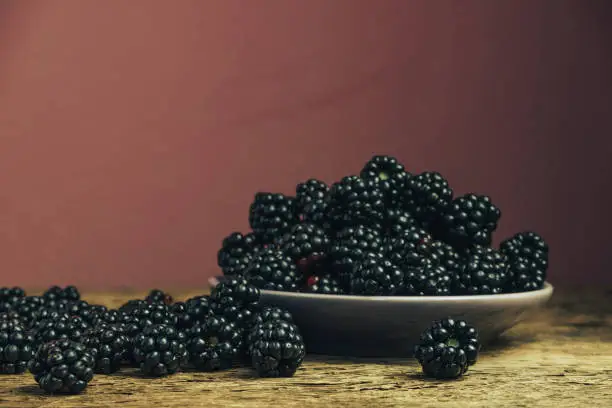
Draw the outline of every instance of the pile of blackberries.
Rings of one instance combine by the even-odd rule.
[[[45,392],[73,394],[84,390],[95,374],[112,374],[126,367],[137,367],[144,376],[159,377],[173,374],[180,370],[213,371],[244,365],[252,367],[255,374],[261,377],[276,377],[293,376],[305,357],[305,346],[298,328],[289,312],[283,309],[260,305],[260,290],[242,278],[228,279],[214,288],[211,294],[194,297],[182,302],[174,302],[170,296],[159,290],[154,290],[144,299],[133,299],[116,309],[89,303],[81,299],[78,290],[72,286],[64,288],[52,287],[41,296],[27,296],[21,288],[0,288],[0,374],[22,374],[28,369]]]
[[[487,195],[472,193],[456,195],[446,179],[438,172],[409,173],[397,159],[389,156],[374,156],[364,166],[358,175],[349,175],[330,185],[313,178],[298,184],[292,196],[278,193],[257,192],[249,210],[250,233],[233,232],[223,239],[218,255],[218,264],[225,276],[242,277],[258,288],[265,290],[311,292],[323,294],[427,296],[497,294],[536,290],[543,287],[548,269],[548,246],[541,236],[531,231],[520,232],[502,241],[498,248],[492,247],[492,236],[500,221],[501,211]]]

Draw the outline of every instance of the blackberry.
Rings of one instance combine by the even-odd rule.
[[[144,303],[133,309],[128,313],[133,319],[133,323],[137,325],[141,329],[145,328],[146,326],[163,324],[172,326],[176,325],[178,319],[177,316],[172,313],[167,305],[159,303],[151,303],[153,304]]]
[[[449,185],[447,180],[438,172],[425,172],[409,178],[405,192],[404,201],[404,206],[406,210],[413,214],[420,223],[422,227],[429,230],[437,221],[442,213],[446,210],[453,198],[453,192]]]
[[[172,305],[171,310],[177,317],[177,328],[182,329],[187,329],[198,323],[203,321],[212,314],[211,307],[208,296],[199,296],[188,299],[186,302],[179,302]]]
[[[503,290],[511,280],[512,277],[508,262],[507,257],[500,252],[490,247],[478,246],[469,249],[466,253],[464,264],[454,282],[453,292],[457,294],[468,295],[498,294],[503,292]]]
[[[13,306],[21,299],[25,297],[25,292],[22,288],[18,287],[11,287],[13,288],[6,287],[2,287],[0,290],[0,312],[5,312],[13,309]]]
[[[188,361],[188,355],[186,347],[175,328],[166,324],[153,324],[144,328],[142,332],[137,336],[134,342],[134,349],[133,353],[134,359],[140,366],[141,371],[146,375],[157,377],[165,376],[176,372]]]
[[[421,365],[425,375],[438,379],[452,379],[457,378],[464,374],[470,366],[476,363],[480,347],[477,330],[464,321],[448,318],[433,323],[431,327],[422,334],[419,343],[415,348],[415,356]]]
[[[254,321],[255,325],[260,324],[267,322],[281,320],[290,323],[294,323],[293,318],[291,314],[288,310],[278,307],[270,306],[264,306],[256,315]]]
[[[387,238],[384,242],[383,252],[390,261],[404,271],[411,269],[422,267],[429,263],[439,264],[441,262],[433,262],[436,258],[431,255],[433,238],[423,229],[413,227],[403,231],[400,235]]]
[[[241,327],[249,327],[252,323],[254,315],[259,309],[260,290],[243,278],[232,278],[220,283],[212,289],[210,297],[210,307],[212,311],[216,316],[223,317],[227,320]]]
[[[329,252],[330,240],[325,230],[317,225],[308,223],[295,225],[279,242],[279,249],[293,259],[302,275],[313,274],[327,267],[327,264]]]
[[[150,293],[146,296],[145,301],[149,303],[162,303],[166,305],[169,305],[173,303],[173,299],[171,295],[161,290],[157,289],[154,289],[149,292]]]
[[[363,226],[346,227],[336,234],[334,242],[330,247],[330,255],[332,263],[332,268],[344,289],[348,290],[351,277],[354,273],[356,268],[364,259],[372,254],[380,254],[383,250],[383,239],[379,231]]]
[[[378,180],[375,178],[364,179],[357,176],[346,176],[331,186],[329,193],[328,218],[332,226],[336,229],[357,225],[362,225],[380,229],[384,218],[385,203],[383,194],[378,185]]]
[[[12,310],[18,313],[22,318],[24,322],[28,327],[32,326],[35,322],[41,310],[43,310],[45,305],[43,297],[38,296],[27,296],[19,299],[13,306]]]
[[[256,234],[262,238],[265,243],[270,243],[276,238],[287,232],[291,227],[299,222],[299,219],[296,211],[294,198],[281,194],[276,194],[264,192],[257,192],[250,207],[249,218],[249,222],[252,229]]]
[[[231,368],[235,360],[239,357],[242,346],[242,330],[233,323],[228,321],[222,317],[213,316],[209,316],[205,321],[192,327],[188,334],[188,349],[190,361],[196,369],[203,371],[211,371]]]
[[[91,305],[86,302],[82,300],[74,301],[66,301],[64,300],[57,303],[57,310],[73,316],[78,316],[84,320],[88,324],[92,326],[97,319],[99,315],[107,311],[107,307],[100,305]]]
[[[118,310],[124,312],[128,313],[137,308],[142,307],[148,304],[148,302],[142,299],[131,299],[127,301],[127,302],[120,306]]]
[[[83,337],[89,328],[86,322],[78,316],[73,316],[63,313],[58,313],[58,314],[50,317],[49,319],[42,321],[37,325],[34,340],[37,345],[60,339],[66,339],[77,342],[82,341]]]
[[[120,327],[112,325],[100,325],[88,332],[82,343],[87,347],[94,358],[94,373],[110,374],[118,371],[122,362],[126,359],[129,349],[129,339]]]
[[[256,325],[249,334],[247,342],[252,366],[260,377],[289,377],[293,376],[298,368],[302,363],[305,356],[305,345],[303,340],[296,325],[286,321],[280,320],[272,320]]]
[[[451,276],[443,266],[433,264],[427,261],[425,264],[419,267],[408,268],[405,272],[405,276],[402,289],[400,294],[411,296],[443,296],[450,295],[453,281]]]
[[[80,300],[80,294],[78,290],[75,286],[68,286],[64,288],[57,286],[53,286],[44,291],[43,298],[48,301],[55,301],[63,299],[68,300]]]
[[[345,293],[342,287],[337,279],[328,274],[327,275],[319,276],[313,275],[308,278],[305,286],[302,291],[308,293],[331,294],[337,295]]]
[[[377,183],[385,198],[387,208],[399,209],[402,204],[406,188],[407,182],[411,175],[405,171],[404,166],[394,157],[383,155],[375,155],[365,165],[361,171],[360,176],[365,179],[373,179]]]
[[[19,374],[24,373],[27,368],[27,364],[34,354],[33,349],[34,341],[31,335],[27,333],[26,329],[17,321],[10,320],[0,321],[0,374]]]
[[[379,256],[371,256],[364,260],[356,269],[354,274],[351,278],[350,285],[351,294],[360,295],[392,295],[396,294],[400,291],[403,282],[404,274],[398,267],[381,255]]]
[[[39,349],[29,364],[29,370],[34,376],[35,380],[43,390],[49,393],[56,393],[77,394],[83,391],[94,376],[93,368],[94,364],[94,358],[83,344],[66,339],[62,339],[43,344]]]
[[[518,233],[500,243],[500,251],[508,257],[510,265],[510,269],[514,274],[514,278],[509,289],[518,292],[536,290],[542,288],[546,279],[549,257],[549,249],[548,245],[541,236],[534,232],[530,231]]]
[[[23,318],[15,311],[7,311],[9,312],[4,312],[0,313],[0,323],[4,322],[8,323],[12,323],[16,325],[27,327],[24,323]]]
[[[327,226],[326,210],[328,201],[327,200],[329,190],[329,186],[325,183],[316,179],[310,179],[302,183],[299,183],[296,187],[296,207],[297,213],[302,222],[312,223],[319,226],[323,227]]]
[[[498,222],[501,216],[501,212],[495,205],[491,203],[490,197],[483,195],[477,195],[471,193],[455,198],[447,209],[442,220],[442,234],[449,243],[456,247],[467,247],[473,245],[491,245],[491,234],[496,230]]]
[[[282,251],[274,248],[267,248],[255,256],[248,267],[245,272],[245,277],[250,284],[260,289],[280,291],[297,291],[301,283],[303,277],[293,260]]]
[[[409,213],[403,210],[393,209],[387,209],[385,216],[383,227],[386,235],[391,237],[403,235],[404,231],[412,229],[418,226],[417,220]]]
[[[235,275],[242,275],[249,264],[254,254],[259,248],[259,241],[256,235],[252,233],[244,235],[238,232],[233,232],[222,241],[222,246],[217,255],[217,262],[224,275],[228,276]]]

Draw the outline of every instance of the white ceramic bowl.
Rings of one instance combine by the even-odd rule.
[[[263,290],[261,299],[263,304],[283,307],[291,312],[302,333],[309,353],[345,356],[374,357],[402,357],[411,356],[413,348],[423,330],[427,329],[432,321],[447,317],[465,320],[477,328],[480,335],[481,343],[486,344],[525,318],[528,314],[546,303],[552,295],[553,287],[547,282],[542,289],[535,291],[497,295],[425,297],[332,295],[269,291]],[[222,278],[217,277],[209,281],[214,287]]]

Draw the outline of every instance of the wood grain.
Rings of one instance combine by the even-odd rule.
[[[79,408],[122,405],[128,407],[295,407],[321,407],[333,404],[340,407],[463,407],[580,407],[589,406],[612,408],[612,291],[581,290],[577,292],[557,291],[549,306],[509,331],[497,342],[484,349],[479,361],[462,380],[454,381],[434,381],[423,378],[417,365],[411,360],[390,360],[348,359],[310,355],[294,378],[257,380],[247,368],[217,373],[184,372],[170,377],[154,380],[142,378],[132,368],[111,376],[97,375],[84,394],[76,396],[46,396],[38,388],[31,375],[0,376],[0,408],[50,407],[55,406]],[[85,300],[115,306],[136,294],[85,294]]]

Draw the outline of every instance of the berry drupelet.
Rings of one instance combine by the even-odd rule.
[[[291,227],[299,222],[299,220],[295,206],[295,199],[286,195],[263,192],[257,192],[250,207],[249,216],[249,221],[252,231],[263,239],[263,243],[270,243],[276,238],[289,231]]]
[[[222,317],[210,316],[203,323],[195,325],[189,330],[187,347],[190,361],[196,369],[203,371],[212,371],[231,368],[234,362],[240,355],[243,339],[243,332],[238,326]]]
[[[293,259],[282,251],[275,248],[266,248],[255,256],[246,270],[244,275],[250,284],[260,289],[280,291],[297,291],[300,286],[303,277],[296,265]]]
[[[34,342],[33,338],[19,322],[14,320],[5,320],[0,322],[0,374],[21,374],[27,369],[27,365],[34,354]]]
[[[441,214],[445,212],[453,197],[453,191],[450,187],[447,180],[438,172],[425,172],[409,178],[405,192],[404,201],[404,206],[405,210],[411,213],[420,223],[423,228],[430,230],[438,220]]]
[[[66,339],[62,339],[43,344],[39,349],[29,364],[29,370],[34,376],[35,380],[43,390],[49,393],[55,393],[76,394],[84,391],[94,375],[93,367],[94,363],[94,358],[83,344]]]
[[[154,377],[160,377],[176,373],[188,360],[188,353],[184,342],[179,336],[178,332],[173,326],[165,324],[153,324],[144,328],[140,334],[135,338],[134,343],[133,357],[135,362],[139,365],[143,374]]]
[[[438,379],[451,379],[458,378],[466,372],[470,366],[476,363],[480,347],[477,330],[464,321],[448,318],[433,323],[431,327],[422,334],[419,344],[415,348],[415,356],[421,365],[425,375]]]
[[[460,295],[473,295],[496,294],[502,293],[512,279],[512,272],[509,268],[507,257],[500,252],[492,248],[484,246],[477,246],[471,248],[466,252],[464,264],[459,273],[455,278],[453,284],[454,285],[453,292]]]
[[[329,274],[326,274],[322,276],[313,275],[308,278],[302,292],[308,293],[331,294],[337,295],[344,294],[344,291],[340,283],[336,278]]]
[[[129,340],[123,331],[119,326],[105,324],[101,324],[96,327],[87,333],[82,343],[87,347],[94,358],[94,373],[110,374],[116,372],[120,369],[121,363],[127,358],[130,347]]]
[[[542,288],[546,279],[548,267],[549,249],[548,245],[541,236],[531,231],[527,231],[516,234],[500,243],[500,251],[508,257],[510,265],[510,269],[514,275],[509,290],[519,292],[535,290]]]
[[[366,179],[356,176],[346,176],[331,186],[329,193],[328,219],[333,228],[338,229],[358,225],[363,225],[381,229],[384,218],[385,204],[383,193],[380,189],[376,178]]]
[[[222,246],[217,255],[217,262],[224,275],[229,276],[236,275],[241,276],[249,264],[253,256],[260,248],[259,238],[253,233],[247,234],[243,234],[239,232],[233,232],[223,239]]]
[[[243,278],[231,278],[220,283],[212,289],[210,297],[210,307],[213,314],[220,317],[224,317],[228,321],[233,323],[242,328],[251,327],[255,313],[259,310],[260,290]]]
[[[496,230],[498,222],[501,216],[501,211],[491,202],[490,197],[483,195],[479,195],[471,193],[455,198],[445,212],[441,224],[441,229],[440,234],[445,240],[455,247],[460,248],[464,248],[474,245],[491,245],[491,234]]]
[[[296,185],[296,209],[298,216],[303,222],[312,223],[321,227],[327,227],[326,210],[328,201],[327,200],[329,190],[329,186],[325,182],[315,179],[310,179]]]
[[[305,356],[305,347],[304,342],[297,326],[289,322],[282,320],[272,320],[256,325],[249,334],[247,342],[252,366],[260,377],[289,377],[293,376],[298,368],[302,363]]]
[[[384,195],[386,207],[394,209],[400,209],[403,201],[403,197],[405,193],[407,182],[411,175],[405,171],[404,167],[395,157],[384,155],[376,155],[371,158],[364,166],[360,173],[360,178],[374,180]]]
[[[371,296],[378,295],[394,295],[401,291],[401,289],[404,277],[404,273],[395,265],[390,261],[379,254],[380,255],[367,257],[356,269],[350,281],[350,293],[356,295],[367,295]]]

